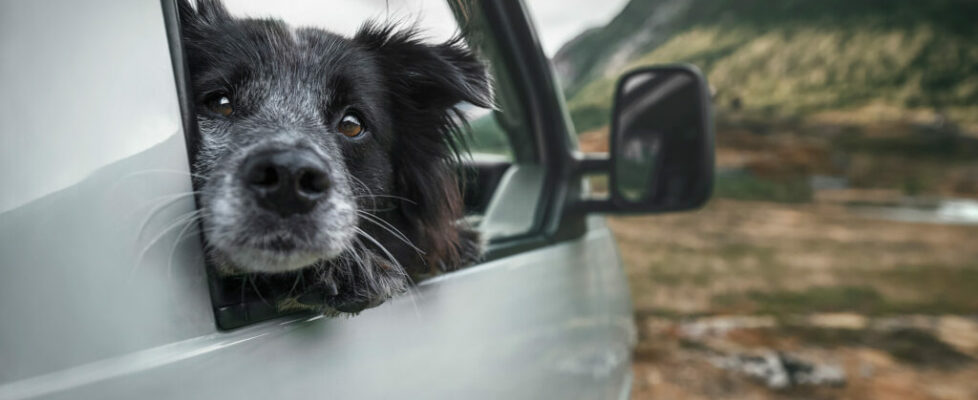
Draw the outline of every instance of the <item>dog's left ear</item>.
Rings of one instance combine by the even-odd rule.
[[[393,26],[380,26],[366,24],[353,40],[373,54],[383,73],[391,107],[394,144],[391,156],[394,172],[396,195],[410,200],[401,203],[400,212],[412,226],[412,239],[425,251],[424,260],[429,269],[451,270],[470,263],[479,258],[481,249],[478,233],[460,226],[459,221],[463,216],[463,202],[457,181],[454,161],[459,160],[463,145],[459,105],[464,101],[483,108],[493,108],[490,80],[486,67],[459,38],[433,45],[423,43],[412,30],[398,30]]]
[[[369,49],[376,50],[381,57],[382,68],[386,71],[396,72],[405,81],[397,82],[399,89],[408,89],[407,95],[418,107],[447,109],[461,102],[467,102],[480,107],[489,108],[493,107],[490,80],[486,67],[464,43],[461,35],[441,44],[430,45],[422,42],[414,30],[399,30],[393,25],[379,26],[369,23],[360,28],[354,40]]]

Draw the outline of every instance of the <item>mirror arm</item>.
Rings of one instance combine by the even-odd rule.
[[[603,175],[610,176],[612,163],[608,152],[576,152],[573,156],[574,160],[572,171],[573,179],[579,181],[587,175]],[[580,215],[594,213],[605,213],[614,211],[609,199],[577,199],[569,204],[566,211],[571,214]]]
[[[611,170],[611,163],[609,153],[603,152],[597,153],[577,153],[575,156],[574,171],[574,175],[579,178],[589,174],[609,174]]]

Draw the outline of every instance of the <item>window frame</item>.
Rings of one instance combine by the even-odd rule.
[[[533,221],[529,230],[522,234],[490,239],[484,260],[490,261],[582,236],[586,231],[586,222],[583,214],[570,211],[567,206],[581,195],[580,179],[575,179],[579,155],[571,122],[551,65],[543,50],[529,11],[521,0],[469,0],[464,2],[471,7],[480,7],[481,16],[485,19],[494,39],[504,50],[502,62],[515,80],[516,97],[522,100],[523,113],[528,131],[534,138],[537,165],[543,168],[544,174],[541,191]]]
[[[531,152],[513,151],[515,164],[537,165],[542,168],[543,176],[532,223],[526,232],[490,239],[483,262],[490,261],[582,236],[587,231],[583,214],[565,212],[566,203],[580,195],[580,179],[574,179],[576,160],[574,151],[577,147],[563,100],[563,95],[557,84],[549,61],[544,54],[527,9],[521,0],[462,0],[448,2],[454,12],[478,10],[475,14],[487,27],[486,31],[500,51],[501,64],[513,81],[511,86],[515,91],[513,98],[518,99],[525,125],[525,134],[533,145]],[[242,288],[255,284],[242,277],[223,277],[210,262],[206,262],[209,287],[216,324],[220,330],[230,330],[275,318],[303,312],[282,312],[259,295],[246,297]],[[177,0],[161,0],[183,123],[189,159],[195,158],[199,136],[180,32]],[[511,146],[520,146],[520,142],[514,141],[514,133],[507,131]]]

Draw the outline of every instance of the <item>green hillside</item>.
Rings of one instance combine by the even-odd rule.
[[[978,2],[961,0],[914,1],[910,0],[869,1],[865,0],[633,0],[606,27],[589,30],[563,47],[554,59],[569,99],[568,103],[579,132],[604,126],[609,116],[614,83],[621,73],[635,66],[661,63],[688,62],[701,67],[716,93],[715,102],[718,108],[765,116],[792,117],[871,108],[874,113],[856,112],[862,118],[902,118],[912,114],[940,115],[973,131],[978,127]]]

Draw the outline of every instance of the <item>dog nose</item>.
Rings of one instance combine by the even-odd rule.
[[[259,205],[283,216],[306,213],[313,209],[319,200],[325,196],[330,186],[325,164],[317,154],[309,150],[284,150],[260,153],[249,157],[242,166],[242,175],[245,185],[255,196]]]

